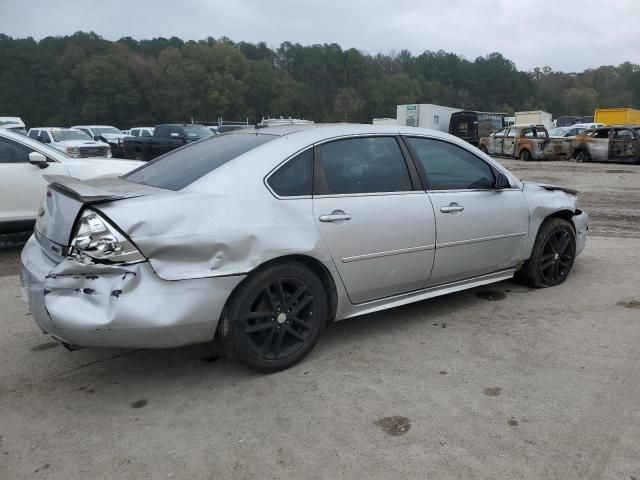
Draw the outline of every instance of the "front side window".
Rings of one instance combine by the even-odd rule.
[[[510,138],[514,138],[516,135],[516,129],[512,128],[507,131],[506,137]]]
[[[35,140],[39,139],[38,138],[39,132],[39,130],[30,130],[28,134],[29,137]]]
[[[430,190],[490,189],[494,187],[494,177],[492,169],[487,163],[461,147],[442,141],[423,138],[409,137],[408,141],[416,154],[427,176]]]
[[[308,149],[287,162],[277,170],[268,178],[267,183],[277,195],[282,197],[301,196],[311,195],[312,191],[313,175],[313,149]]]
[[[140,132],[140,136],[143,137],[150,137],[152,136],[150,131],[148,130],[141,130]]]
[[[28,156],[33,150],[9,139],[0,137],[0,164],[5,163],[29,163],[29,158]]]
[[[269,134],[225,134],[211,137],[172,151],[151,161],[122,177],[129,181],[155,187],[172,190],[180,190],[224,164],[245,153],[277,137]]]
[[[319,179],[319,193],[334,194],[349,194],[395,192],[411,191],[412,187],[406,164],[398,143],[394,137],[363,137],[335,141],[321,146],[321,169],[322,175]]]
[[[130,135],[136,137],[138,137],[140,135],[140,131],[138,129],[134,129],[130,131]]]

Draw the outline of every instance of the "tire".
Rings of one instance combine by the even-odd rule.
[[[143,152],[139,150],[135,150],[133,155],[133,159],[141,161],[143,161],[145,160]]]
[[[291,367],[304,358],[315,346],[328,318],[328,297],[322,281],[308,268],[296,262],[283,262],[266,267],[251,274],[239,287],[227,305],[220,321],[218,332],[225,353],[243,364],[250,369],[263,373],[272,373]]]
[[[581,163],[589,162],[591,160],[589,152],[586,150],[578,150],[580,151],[576,152],[575,157],[574,156],[576,162]]]
[[[484,154],[488,154],[488,151],[486,146],[484,145],[480,145],[480,149]]]
[[[556,286],[564,282],[568,276],[574,263],[576,253],[576,246],[575,231],[569,222],[560,218],[551,217],[542,224],[538,232],[531,256],[516,274],[515,279],[521,283],[534,288],[544,288]]]
[[[520,153],[520,159],[527,162],[532,161],[532,156],[529,150],[523,149]]]

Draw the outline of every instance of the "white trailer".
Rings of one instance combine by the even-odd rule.
[[[539,124],[543,124],[548,130],[553,128],[553,122],[551,113],[539,110],[537,111],[529,111],[515,112],[515,124],[518,125]]]
[[[397,119],[399,125],[408,126],[413,126],[448,132],[451,115],[456,112],[461,111],[461,109],[442,106],[431,104],[411,104],[407,105],[397,105]]]
[[[373,118],[372,120],[372,124],[375,125],[397,125],[399,121],[395,118]]]

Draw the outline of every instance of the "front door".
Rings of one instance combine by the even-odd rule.
[[[501,154],[505,156],[509,156],[514,157],[516,154],[516,138],[517,128],[509,128],[506,133],[504,139],[503,148]]]
[[[316,223],[328,248],[351,301],[355,304],[420,289],[425,285],[432,268],[435,242],[434,213],[428,197],[422,190],[414,190],[403,154],[395,137],[390,136],[352,137],[316,146],[316,161],[313,212]]]
[[[503,146],[506,133],[508,129],[502,129],[497,131],[493,137],[492,136],[491,147],[488,153],[496,155],[501,155],[503,151]]]
[[[69,175],[66,169],[61,163],[50,161],[48,168],[43,169],[29,163],[29,154],[35,150],[6,137],[0,137],[0,177],[4,186],[0,191],[0,222],[4,222],[28,220],[34,220],[43,195],[46,188],[47,182],[42,178],[42,174],[57,175]]]
[[[409,137],[408,140],[427,179],[430,197],[434,208],[436,221],[436,249],[433,270],[427,286],[443,284],[514,267],[525,255],[528,232],[529,214],[527,201],[522,191],[516,188],[496,189],[493,168],[486,162],[468,150],[445,141],[427,138]]]

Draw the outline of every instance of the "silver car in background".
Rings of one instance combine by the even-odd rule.
[[[113,347],[168,347],[220,340],[230,354],[254,370],[268,372],[290,367],[311,351],[327,322],[344,319],[514,277],[533,287],[550,287],[564,282],[586,241],[587,215],[578,208],[575,190],[520,181],[492,158],[449,134],[417,128],[392,126],[311,124],[245,129],[208,138],[166,154],[120,178],[81,181],[61,176],[51,176],[34,232],[22,253],[22,285],[34,318],[43,331],[70,346]]]

